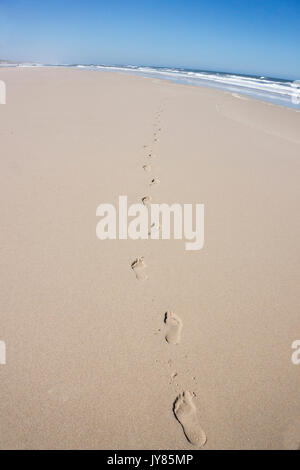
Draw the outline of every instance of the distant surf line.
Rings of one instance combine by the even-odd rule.
[[[240,94],[248,97],[298,110],[300,110],[300,80],[292,80],[270,77],[263,75],[252,75],[214,71],[210,71],[177,67],[177,68],[157,66],[153,66],[89,64],[46,64],[24,63],[17,64],[7,63],[1,63],[0,67],[55,67],[78,68],[84,70],[100,71],[121,72],[152,78],[158,78],[175,82],[181,84],[207,87],[223,90],[235,95]]]

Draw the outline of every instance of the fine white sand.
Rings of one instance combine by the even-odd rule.
[[[228,93],[123,74],[54,68],[26,69],[1,69],[0,77],[7,85],[7,105],[0,105],[0,151],[1,155],[0,192],[1,229],[0,340],[6,341],[7,365],[0,365],[0,448],[7,449],[193,449],[192,443],[204,449],[295,449],[300,447],[300,366],[292,365],[292,342],[300,337],[300,144],[300,113],[253,100],[242,100]],[[96,236],[96,207],[101,203],[117,204],[119,195],[127,195],[129,204],[140,202],[146,196],[145,203],[205,203],[205,247],[200,251],[186,251],[184,240],[99,240]]]

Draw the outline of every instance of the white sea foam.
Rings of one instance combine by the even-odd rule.
[[[295,104],[292,99],[295,95],[295,86],[293,81],[268,78],[264,76],[258,77],[217,72],[212,72],[178,69],[154,67],[132,66],[115,66],[97,65],[96,70],[116,71],[139,74],[146,76],[172,80],[181,83],[206,86],[222,89],[234,93],[238,93],[269,101],[274,103],[292,107],[299,109],[299,105]]]

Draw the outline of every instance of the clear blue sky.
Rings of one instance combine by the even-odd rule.
[[[24,60],[48,63],[91,63],[169,65],[269,75],[296,79],[300,79],[300,0],[0,0],[0,58],[15,60]]]

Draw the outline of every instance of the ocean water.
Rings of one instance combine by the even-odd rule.
[[[174,82],[189,85],[202,86],[224,90],[238,97],[248,97],[257,99],[283,106],[300,110],[300,76],[298,81],[288,80],[271,77],[219,72],[215,71],[204,71],[196,69],[175,68],[146,66],[134,66],[130,65],[122,66],[101,65],[93,64],[89,65],[73,64],[60,64],[58,66],[79,68],[84,70],[103,71],[112,71],[140,75],[145,77],[149,77],[170,80]],[[52,64],[32,64],[8,64],[9,66],[26,67],[30,67],[55,66]],[[0,67],[5,65],[0,63]]]
[[[269,77],[218,72],[212,71],[203,71],[195,69],[172,68],[162,67],[126,66],[113,66],[98,65],[94,66],[79,66],[79,67],[105,71],[116,71],[141,75],[147,77],[157,78],[169,80],[178,83],[197,86],[204,86],[224,90],[238,96],[246,96],[272,103],[300,110],[300,81],[287,80]]]

